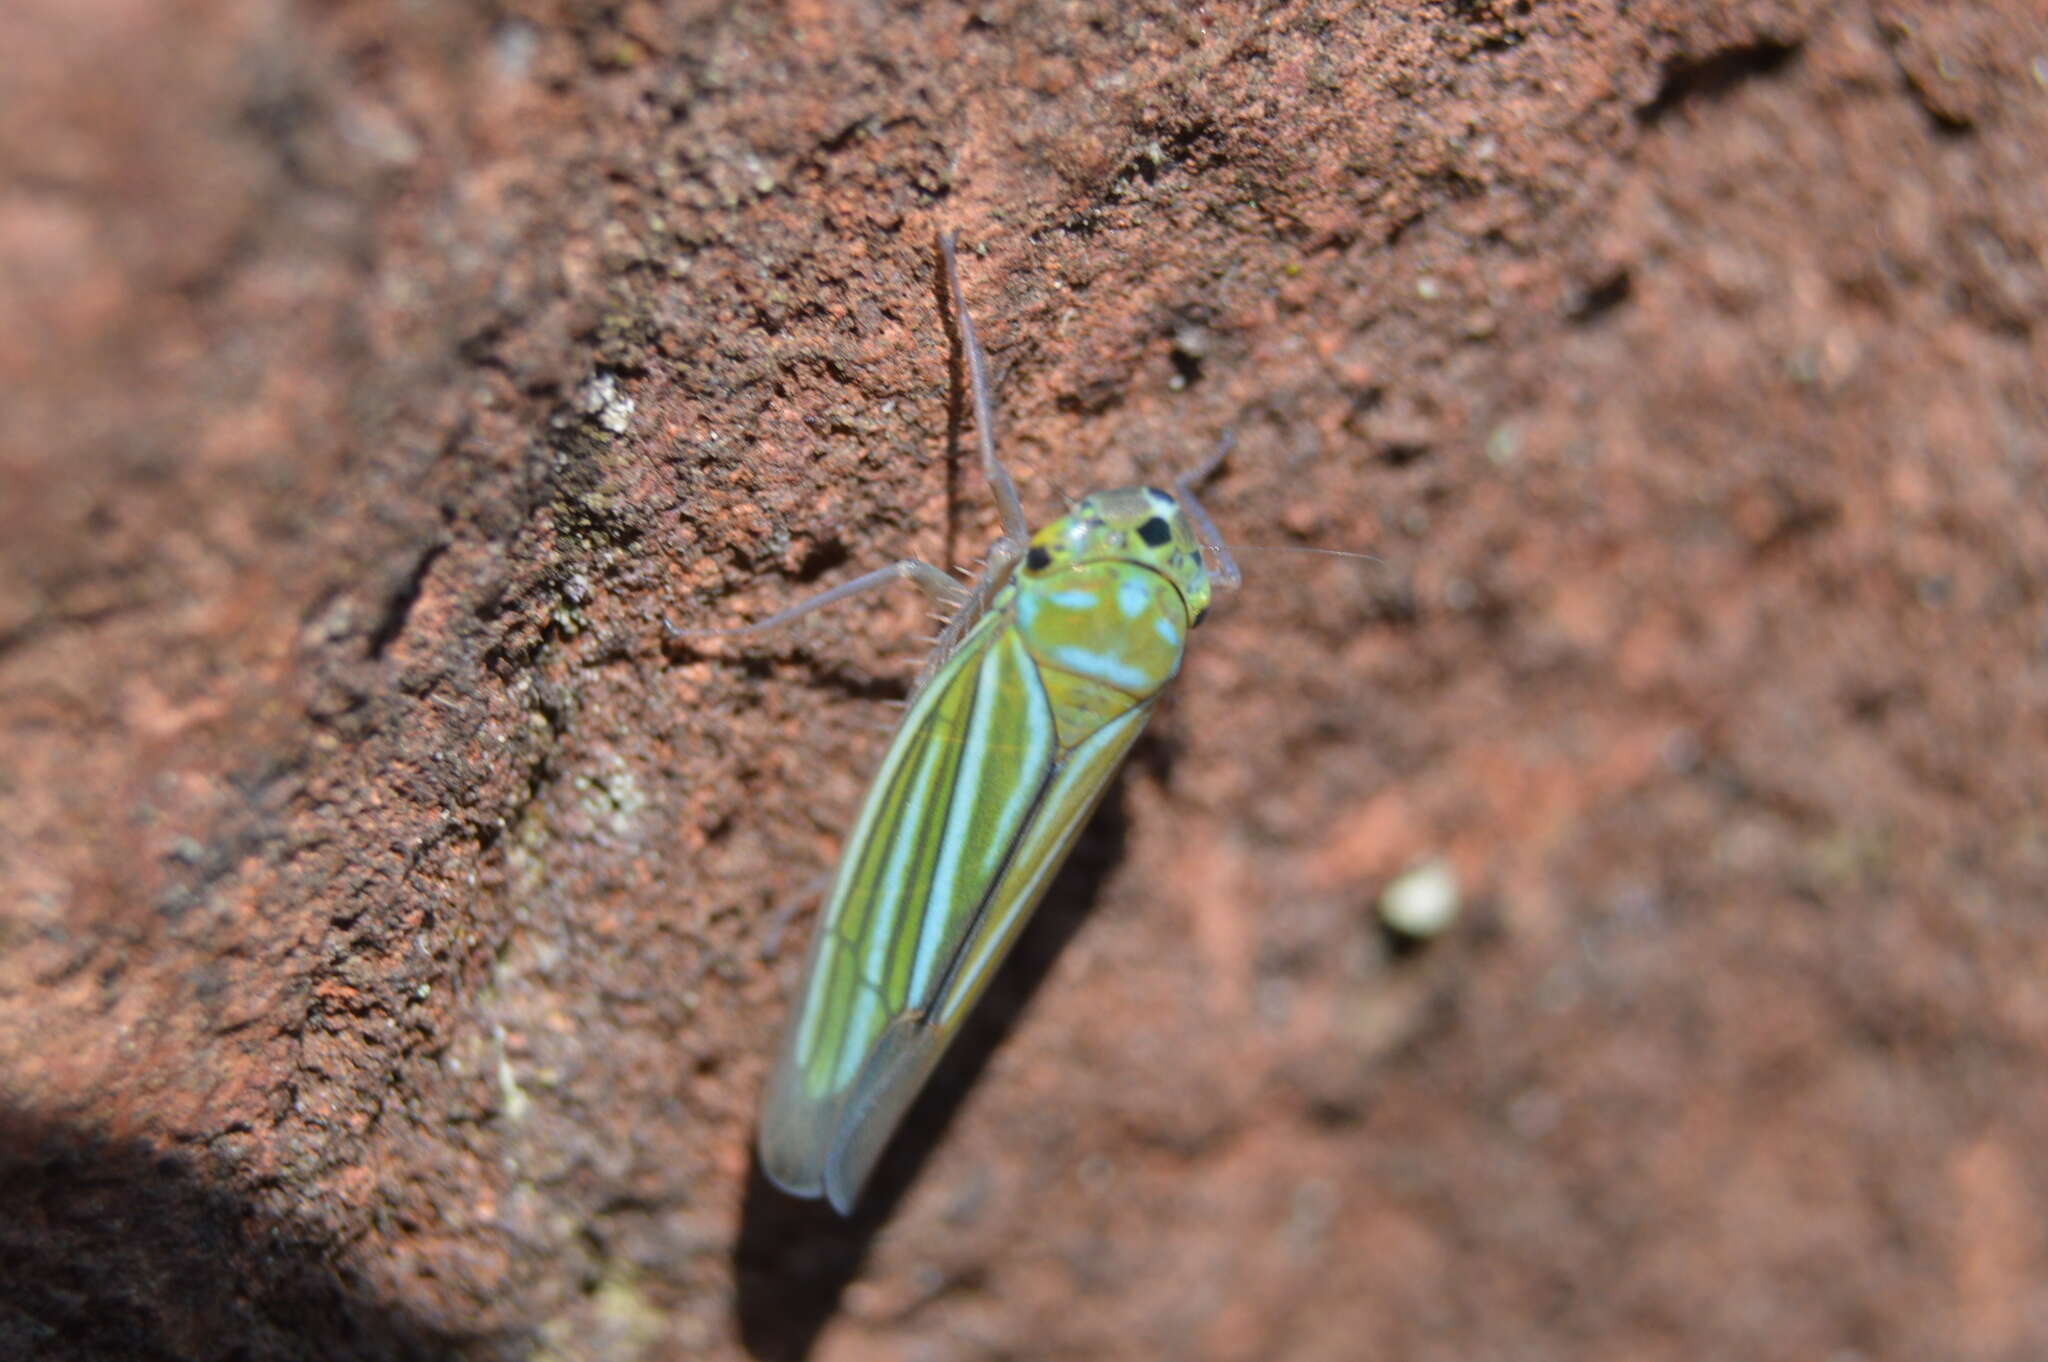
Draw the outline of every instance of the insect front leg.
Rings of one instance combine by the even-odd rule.
[[[1242,574],[1213,521],[1201,505],[1194,489],[1220,466],[1235,445],[1235,432],[1226,431],[1220,439],[1216,450],[1202,465],[1175,479],[1174,492],[1210,559],[1210,572],[1215,586],[1232,591],[1242,584]]]
[[[1026,552],[1031,531],[1014,480],[997,455],[993,425],[993,402],[987,360],[964,295],[957,258],[957,231],[943,232],[940,243],[949,289],[969,378],[981,464],[1003,528],[1001,536],[988,547],[981,572],[939,637],[918,678],[913,693],[941,667],[965,635],[978,622]]]
[[[961,342],[968,366],[979,448],[986,480],[996,501],[1003,528],[1003,540],[1015,546],[1013,556],[1021,554],[1031,532],[1014,481],[997,456],[993,430],[993,407],[986,361],[961,286],[956,251],[957,232],[948,231],[941,236],[941,247]]]

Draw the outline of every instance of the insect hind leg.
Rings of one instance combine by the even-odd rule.
[[[973,593],[941,569],[918,559],[903,559],[860,576],[753,623],[730,628],[691,630],[678,630],[664,618],[663,622],[669,637],[683,640],[747,636],[777,629],[815,611],[844,600],[901,581],[910,581],[924,591],[935,603],[955,612],[972,597]]]

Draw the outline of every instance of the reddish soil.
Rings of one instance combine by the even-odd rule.
[[[1796,1359],[2033,1362],[2048,1355],[2048,296],[2048,18],[2037,0],[1407,0],[1406,4],[790,5],[14,0],[0,25],[0,969],[0,1356],[70,1359]],[[1243,543],[1357,550],[1374,561],[1255,553],[1104,812],[852,1223],[778,1195],[750,1164],[750,1123],[809,924],[787,912],[832,861],[919,651],[919,602],[877,597],[765,640],[688,647],[662,625],[742,622],[899,555],[971,563],[995,524],[963,435],[934,237],[949,226],[970,244],[967,287],[998,370],[1001,439],[1036,516],[1089,488],[1164,477],[1239,433],[1207,504]],[[1396,948],[1373,913],[1390,878],[1440,856],[1465,888],[1459,922],[1424,948]]]

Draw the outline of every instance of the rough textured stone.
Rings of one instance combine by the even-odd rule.
[[[2028,1359],[2048,1354],[2048,1087],[2048,383],[2048,25],[2033,0],[1060,5],[354,4],[21,0],[0,25],[0,776],[0,1356],[60,1359],[363,1358]],[[918,601],[876,598],[764,640],[690,647],[663,627],[748,620],[893,556],[971,563],[995,527],[961,421],[934,244],[962,231],[971,301],[998,368],[1001,440],[1036,515],[1091,487],[1162,478],[1239,433],[1207,502],[1235,541],[1371,553],[1374,562],[1258,552],[1008,972],[851,1224],[777,1196],[750,1168],[749,1126],[806,925],[788,911],[832,860],[924,632]],[[1459,925],[1419,950],[1380,937],[1372,906],[1391,876],[1440,855],[1464,888]]]

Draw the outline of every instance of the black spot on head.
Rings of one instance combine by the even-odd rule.
[[[1169,493],[1154,486],[1148,485],[1143,489],[1155,503],[1163,505],[1171,505],[1175,504]]]
[[[1191,626],[1195,627],[1199,627],[1206,618],[1209,612],[1206,606],[1197,612],[1191,622]]]
[[[1163,546],[1171,540],[1171,528],[1162,517],[1154,516],[1142,523],[1137,530],[1138,537],[1147,545],[1155,548]]]
[[[1025,557],[1025,569],[1029,572],[1041,572],[1051,565],[1052,556],[1048,550],[1042,546],[1032,546]]]

